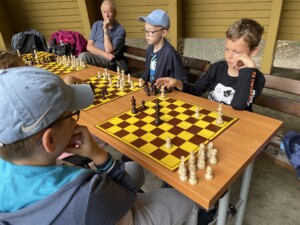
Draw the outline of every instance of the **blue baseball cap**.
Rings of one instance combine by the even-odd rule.
[[[138,18],[140,22],[145,22],[151,25],[156,26],[161,26],[167,29],[169,29],[170,25],[170,20],[168,14],[164,11],[160,9],[157,9],[153,11],[146,17],[145,16],[141,16]]]
[[[86,84],[74,84],[68,85],[58,76],[50,72],[43,69],[32,67],[17,67],[3,70],[0,70],[0,116],[1,120],[0,127],[0,146],[4,144],[10,144],[33,135],[47,127],[56,120],[66,111],[72,111],[85,108],[92,104],[94,99],[94,95],[90,86]]]

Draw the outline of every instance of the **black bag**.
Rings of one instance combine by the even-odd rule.
[[[16,53],[17,53],[17,49],[19,50],[20,54],[24,54],[33,52],[34,50],[41,51],[47,51],[48,49],[47,43],[45,37],[38,31],[33,29],[29,29],[24,31],[13,35],[11,45],[11,50]]]
[[[73,51],[72,46],[70,43],[62,43],[59,45],[56,44],[56,39],[53,39],[51,42],[51,44],[48,52],[49,52],[53,54],[61,56],[66,55],[71,55]]]

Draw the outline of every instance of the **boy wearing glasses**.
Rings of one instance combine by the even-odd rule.
[[[111,155],[98,146],[86,127],[77,124],[79,117],[79,110],[88,107],[94,101],[94,93],[88,84],[67,84],[58,76],[45,70],[32,67],[18,67],[0,70],[0,116],[2,120],[0,127],[0,224],[25,224],[58,225],[65,224],[80,225],[101,224],[110,225],[179,224],[195,225],[197,221],[198,206],[174,189],[159,189],[144,193],[136,194],[144,181],[143,169],[134,162],[123,163],[114,159]],[[68,152],[93,159],[95,170],[65,165],[56,165],[56,158],[64,152]]]
[[[145,70],[141,78],[146,82],[153,82],[161,77],[171,77],[179,80],[183,82],[187,82],[187,77],[186,72],[184,69],[180,54],[170,44],[165,38],[167,34],[170,27],[170,22],[169,17],[166,12],[160,9],[156,9],[147,16],[143,16],[139,17],[139,22],[145,22],[145,28],[142,30],[145,34],[146,40],[149,45],[146,51],[146,59]]]

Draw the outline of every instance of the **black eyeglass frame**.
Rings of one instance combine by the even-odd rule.
[[[59,122],[71,117],[75,116],[76,114],[77,116],[77,118],[76,119],[72,118],[75,120],[76,123],[79,119],[80,117],[80,110],[78,110],[74,111],[74,112],[63,117],[58,119],[49,125],[47,128],[49,128],[53,126]],[[41,145],[42,141],[42,137],[37,141],[37,145]]]
[[[148,35],[152,37],[154,34],[160,31],[167,30],[164,28],[161,29],[153,31],[148,31],[144,29],[142,29],[142,31],[143,33]]]

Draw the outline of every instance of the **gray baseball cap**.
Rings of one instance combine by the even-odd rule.
[[[140,22],[146,22],[151,25],[156,26],[161,26],[167,29],[169,29],[170,25],[170,20],[168,14],[164,11],[160,9],[157,9],[153,11],[146,17],[145,16],[141,16],[138,18]]]
[[[48,126],[56,120],[66,111],[72,111],[85,108],[93,103],[94,95],[90,86],[86,84],[76,84],[68,85],[58,76],[50,72],[43,69],[32,67],[17,67],[3,70],[0,70],[0,116],[1,120],[0,125],[0,145],[6,144],[10,144],[28,137],[40,131]]]

